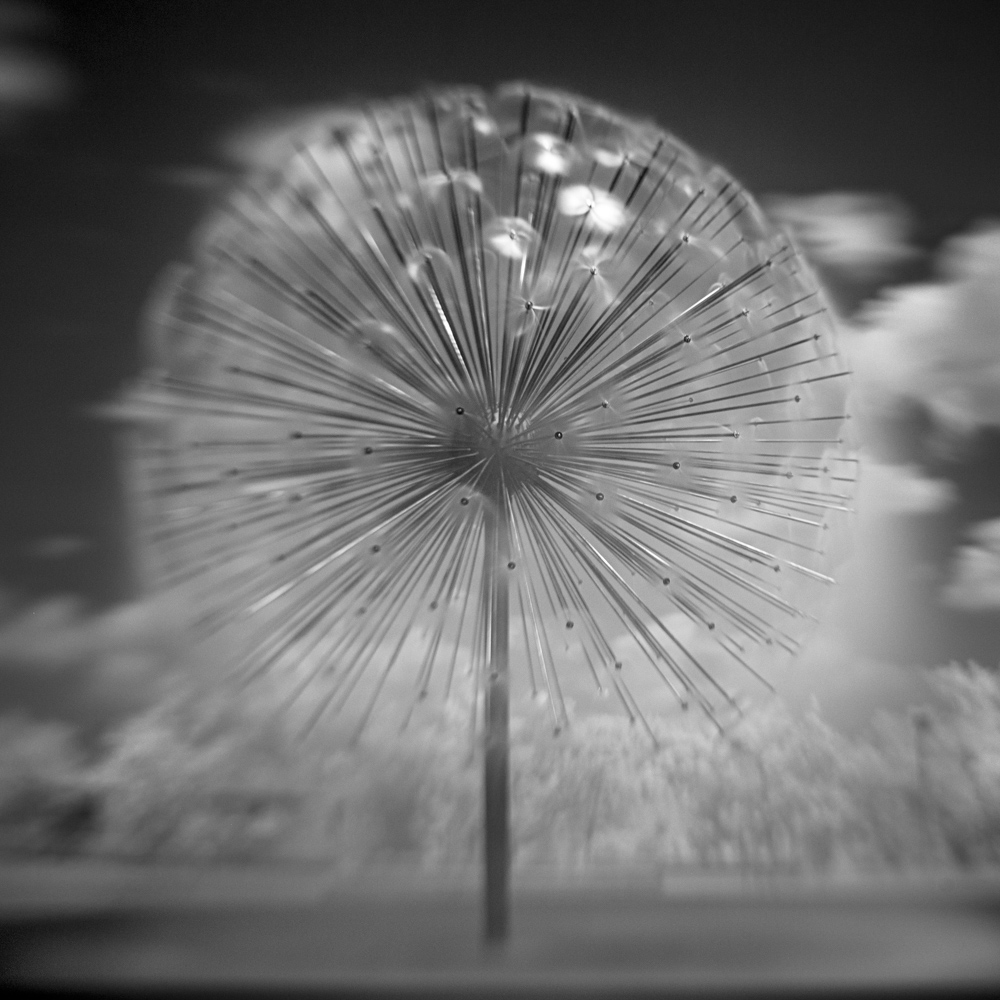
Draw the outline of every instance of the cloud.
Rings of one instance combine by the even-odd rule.
[[[926,477],[921,472],[918,466],[910,464],[901,465],[883,464],[868,460],[862,462],[857,503],[858,509],[865,514],[928,514],[945,510],[957,501],[957,489],[950,480]]]
[[[683,612],[674,612],[665,617],[662,624],[676,642],[665,640],[663,631],[650,623],[652,631],[670,653],[695,687],[722,717],[728,712],[724,700],[706,674],[742,706],[749,701],[768,696],[768,689],[731,659],[710,631]],[[623,677],[646,716],[674,715],[682,708],[677,696],[663,680],[651,662],[643,646],[630,634],[621,634],[611,641],[612,650],[623,666]],[[661,661],[657,664],[680,691],[685,686],[671,672],[668,666]],[[618,714],[620,710],[616,700],[611,700],[602,710]],[[692,709],[699,704],[699,698],[689,695],[685,698]],[[696,660],[705,673],[693,666],[688,654]],[[770,679],[770,669],[766,665],[761,674]]]
[[[28,603],[14,594],[0,595],[0,633],[0,717],[14,715],[61,721],[87,741],[105,731],[109,724],[150,707],[177,690],[182,671],[191,671],[181,643],[183,634],[174,611],[161,600],[148,599],[127,603],[100,613],[88,613],[82,600],[72,596],[52,597]]]
[[[47,106],[60,102],[68,90],[66,74],[56,62],[4,44],[0,49],[0,106],[10,109],[28,109]]]
[[[73,536],[50,536],[32,542],[26,546],[27,553],[34,558],[46,560],[57,560],[71,557],[85,551],[91,547],[91,542],[85,538]]]
[[[253,169],[273,169],[284,163],[292,153],[292,138],[300,138],[307,143],[319,134],[337,126],[347,126],[357,121],[360,112],[344,105],[325,104],[303,109],[279,111],[260,117],[225,135],[218,146],[225,160],[239,167]]]
[[[819,266],[854,277],[882,277],[893,267],[918,255],[919,251],[908,242],[912,224],[910,213],[897,198],[881,194],[846,192],[832,192],[806,196],[773,195],[764,199],[765,206],[772,218],[791,232],[807,256]]]
[[[165,420],[162,410],[158,410],[154,404],[143,401],[136,393],[134,398],[123,395],[120,399],[103,402],[88,404],[81,408],[81,413],[88,418],[128,427],[144,424],[155,425],[163,424]]]
[[[1000,426],[1000,223],[982,223],[971,232],[946,242],[936,262],[942,281],[891,289],[864,309],[855,324],[843,330],[841,346],[855,374],[855,396],[863,408],[874,414],[890,413],[904,403],[925,405],[943,430],[962,436],[982,426]]]
[[[900,516],[931,515],[946,510],[958,500],[956,486],[949,480],[929,477],[915,464],[880,464],[862,451],[853,515],[845,515],[842,562],[831,570],[838,584],[828,590],[828,601],[815,631],[807,638],[800,653],[784,667],[770,675],[783,700],[803,711],[816,706],[827,721],[848,733],[861,730],[879,709],[898,710],[925,702],[930,689],[925,671],[894,655],[893,651],[914,648],[936,626],[922,611],[919,596],[932,570],[919,546],[912,548],[913,526],[900,534]]]
[[[847,639],[846,626],[842,623],[823,626],[802,653],[774,678],[779,696],[789,706],[799,711],[818,711],[826,721],[846,733],[860,732],[881,710],[898,711],[925,703],[931,688],[928,674],[923,671],[861,655]]]
[[[954,558],[951,578],[942,591],[942,599],[945,604],[961,610],[980,611],[1000,609],[1000,518],[979,523],[970,532],[972,543],[959,547]]]
[[[51,20],[46,10],[35,4],[4,2],[0,4],[0,129],[17,127],[29,114],[64,103],[72,88],[69,74],[60,62],[38,50],[37,46],[24,44],[24,36],[39,34],[50,26]]]
[[[82,600],[72,595],[46,598],[19,608],[13,603],[0,627],[0,669],[55,671],[98,663],[108,657],[129,656],[148,661],[147,666],[160,662],[170,655],[177,633],[175,611],[162,602],[151,599],[127,603],[97,614],[85,614]]]

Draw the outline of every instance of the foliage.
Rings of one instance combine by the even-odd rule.
[[[16,715],[0,719],[0,850],[9,851],[29,850],[40,853],[63,853],[78,850],[93,833],[100,821],[101,798],[93,787],[68,727],[53,723],[37,724]]]
[[[656,723],[657,747],[641,728],[611,717],[584,717],[556,738],[535,715],[514,718],[512,761],[515,864],[569,873],[616,864],[854,876],[875,872],[980,867],[1000,862],[1000,678],[981,667],[951,665],[932,674],[933,699],[918,711],[881,714],[864,738],[846,738],[815,715],[795,716],[777,702],[750,712],[722,736],[686,715]],[[299,744],[256,703],[202,699],[194,706],[179,699],[132,719],[110,736],[101,759],[87,764],[76,755],[67,730],[9,718],[0,725],[0,843],[7,852],[69,851],[150,859],[253,860],[311,857],[345,870],[400,863],[436,870],[474,865],[479,855],[480,779],[463,719],[469,706],[447,705],[435,717],[403,731],[371,731],[357,747],[315,735]]]

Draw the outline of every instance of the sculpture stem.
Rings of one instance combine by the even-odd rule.
[[[485,687],[484,815],[485,907],[484,937],[487,944],[503,943],[509,936],[510,907],[509,730],[509,596],[507,570],[509,532],[503,503],[486,504],[484,581],[490,606],[490,662]]]

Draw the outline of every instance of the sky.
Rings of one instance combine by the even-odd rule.
[[[846,315],[884,281],[938,280],[934,250],[981,219],[1000,218],[1000,134],[989,118],[1000,94],[1000,75],[987,6],[915,5],[484,3],[108,2],[18,3],[0,2],[0,270],[0,351],[0,598],[13,606],[72,594],[80,608],[61,605],[65,617],[113,608],[137,597],[123,525],[125,520],[113,425],[92,415],[140,366],[137,329],[153,283],[166,265],[185,254],[190,233],[232,180],[264,155],[267,135],[313,109],[450,82],[482,85],[518,78],[579,92],[634,115],[649,117],[731,171],[756,196],[792,216],[802,197],[829,192],[874,193],[858,217],[900,223],[907,251],[853,270],[830,257],[831,294]],[[961,435],[961,446],[940,446],[927,406],[904,392],[907,401],[879,419],[871,446],[879,463],[910,470],[912,480],[950,483],[952,502],[908,501],[893,508],[858,593],[880,594],[883,614],[862,628],[862,653],[897,662],[973,657],[995,663],[1000,658],[995,606],[954,586],[950,611],[930,593],[959,546],[965,579],[989,578],[996,539],[978,525],[1000,517],[996,488],[1000,457],[995,420]]]

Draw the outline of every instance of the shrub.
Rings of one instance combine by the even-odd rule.
[[[648,864],[748,871],[860,876],[874,872],[980,867],[1000,862],[1000,683],[996,674],[978,667],[953,665],[933,673],[931,703],[915,712],[879,715],[867,736],[848,740],[813,714],[798,718],[777,703],[753,710],[721,737],[697,720],[653,723],[660,746],[624,718],[584,717],[556,738],[536,719],[515,719],[512,738],[513,842],[515,863],[569,872],[607,864]],[[348,869],[402,863],[437,870],[475,865],[480,854],[480,760],[471,758],[466,706],[447,706],[419,727],[372,729],[353,749],[318,732],[302,743],[268,715],[267,706],[218,699],[195,706],[176,701],[135,717],[112,734],[99,761],[83,763],[67,729],[15,719],[0,720],[0,851],[83,852],[148,859],[253,860],[311,857]]]

